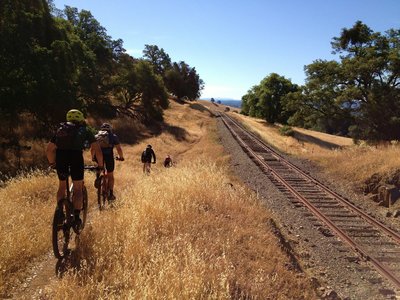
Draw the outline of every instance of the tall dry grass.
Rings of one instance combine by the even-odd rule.
[[[91,211],[88,218],[89,222],[82,235],[80,245],[73,256],[76,263],[62,279],[43,283],[46,295],[52,299],[74,299],[209,298],[227,299],[234,298],[313,299],[314,294],[306,278],[287,269],[288,258],[284,255],[268,225],[269,216],[255,195],[229,176],[227,165],[229,158],[218,143],[215,123],[208,112],[173,102],[165,114],[166,130],[135,145],[123,145],[126,161],[115,165],[117,205],[115,209],[110,209],[103,212]],[[53,199],[57,180],[55,174],[31,174],[30,177],[16,179],[0,190],[0,197],[6,200],[6,212],[0,212],[1,240],[7,240],[8,244],[2,243],[0,262],[2,271],[0,286],[4,289],[17,277],[23,277],[23,269],[36,257],[51,250],[50,238],[51,218],[54,207]],[[158,163],[152,166],[151,176],[143,176],[140,153],[148,143],[152,144],[158,158]],[[176,163],[175,167],[166,170],[160,165],[166,154],[170,154]],[[94,190],[91,184],[93,177],[88,175],[85,179],[90,192],[89,200],[93,206]],[[6,220],[14,220],[13,224],[18,224],[20,231],[6,230],[10,223]],[[19,255],[20,249],[26,249],[26,255]],[[12,209],[13,205],[29,209]]]
[[[120,198],[120,206],[114,211],[108,211],[92,222],[91,226],[83,233],[79,250],[80,270],[69,274],[47,290],[48,297],[56,299],[62,299],[67,296],[77,299],[201,299],[210,298],[223,299],[252,297],[262,299],[309,299],[314,296],[306,280],[286,269],[288,259],[279,248],[276,238],[272,235],[268,226],[269,216],[255,195],[240,185],[236,185],[232,188],[221,183],[221,179],[226,178],[227,170],[212,163],[200,159],[183,167],[159,171],[156,176],[136,176],[132,185],[124,190]]]
[[[9,289],[10,284],[14,284],[24,276],[20,273],[32,259],[41,255],[50,248],[51,222],[52,212],[54,208],[56,188],[54,185],[54,181],[50,176],[40,172],[34,172],[28,175],[15,178],[8,182],[7,186],[0,189],[0,197],[1,201],[0,218],[0,295]]]
[[[314,133],[304,130],[299,130],[303,133],[312,134],[323,142],[335,144],[343,147],[336,149],[328,149],[316,143],[300,141],[292,137],[287,137],[280,135],[278,127],[266,124],[265,121],[236,114],[230,114],[234,117],[242,122],[247,128],[256,133],[268,143],[280,150],[289,154],[308,159],[315,162],[324,169],[324,171],[332,175],[339,180],[345,180],[359,186],[375,173],[385,176],[389,175],[400,169],[400,147],[398,144],[377,146],[355,145],[351,145],[350,139],[341,138],[324,134]]]

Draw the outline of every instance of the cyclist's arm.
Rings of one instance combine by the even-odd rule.
[[[56,161],[56,150],[57,148],[55,144],[51,142],[49,142],[46,149],[46,156],[50,165],[54,165]]]
[[[115,145],[118,155],[120,159],[124,160],[124,154],[123,156],[122,146],[121,148],[120,144],[116,144],[118,145]]]
[[[152,151],[153,159],[154,159],[154,163],[156,163],[156,156],[154,151]]]
[[[91,143],[91,153],[95,153],[94,154],[96,157],[97,163],[100,168],[102,168],[104,167],[103,156],[100,145],[99,144],[96,140],[95,142]]]
[[[92,160],[93,162],[95,158],[95,152],[94,147],[90,147],[90,151]]]

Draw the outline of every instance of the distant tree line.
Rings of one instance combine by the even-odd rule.
[[[321,131],[333,134],[349,136],[355,139],[378,140],[385,140],[400,139],[400,29],[390,29],[383,34],[379,32],[374,32],[366,25],[358,20],[351,29],[343,28],[339,37],[334,37],[331,44],[334,54],[339,54],[339,60],[316,60],[305,67],[306,81],[304,86],[293,85],[290,80],[273,73],[264,78],[259,85],[252,87],[242,99],[242,113],[255,117],[262,118],[271,123],[277,122]]]
[[[111,118],[120,115],[125,115],[139,119],[144,122],[155,119],[162,120],[163,110],[169,106],[168,95],[191,100],[199,97],[204,84],[197,73],[196,69],[183,61],[173,63],[166,52],[155,45],[145,45],[142,58],[134,58],[126,53],[121,39],[113,40],[89,11],[67,6],[62,10],[56,8],[51,0],[1,0],[0,5],[0,118],[12,128],[22,113],[28,112],[45,128],[50,124],[63,119],[67,110],[71,108],[79,108],[92,114]]]

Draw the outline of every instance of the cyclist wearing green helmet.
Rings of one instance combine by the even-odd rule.
[[[75,220],[76,226],[80,226],[81,222],[79,215],[82,208],[82,193],[84,173],[84,167],[83,150],[87,141],[90,145],[90,147],[96,154],[99,168],[103,169],[103,156],[99,144],[97,143],[93,133],[87,128],[84,116],[82,112],[76,109],[72,109],[67,112],[66,117],[67,122],[61,123],[55,134],[47,145],[46,154],[50,165],[56,168],[59,181],[59,185],[57,195],[57,204],[61,199],[65,198],[66,184],[65,180],[66,176],[70,175],[74,185],[73,201]],[[62,213],[61,209],[57,210]]]

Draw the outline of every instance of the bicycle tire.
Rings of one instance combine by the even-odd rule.
[[[97,195],[97,199],[99,210],[102,210],[102,196],[103,180],[103,175],[100,175],[98,179],[96,180],[98,180]]]
[[[103,177],[102,188],[102,206],[104,210],[107,202],[107,200],[109,191],[108,188],[108,178]]]
[[[83,230],[85,226],[87,218],[88,206],[88,194],[87,190],[85,186],[83,186],[82,194],[83,198],[82,215],[82,226],[81,230]]]
[[[63,259],[68,253],[68,248],[69,242],[71,235],[71,220],[68,220],[68,217],[71,217],[71,213],[72,205],[68,200],[64,199],[59,202],[58,206],[60,207],[62,212],[62,216],[58,213],[56,208],[53,219],[52,232],[52,237],[53,253],[57,259]]]

